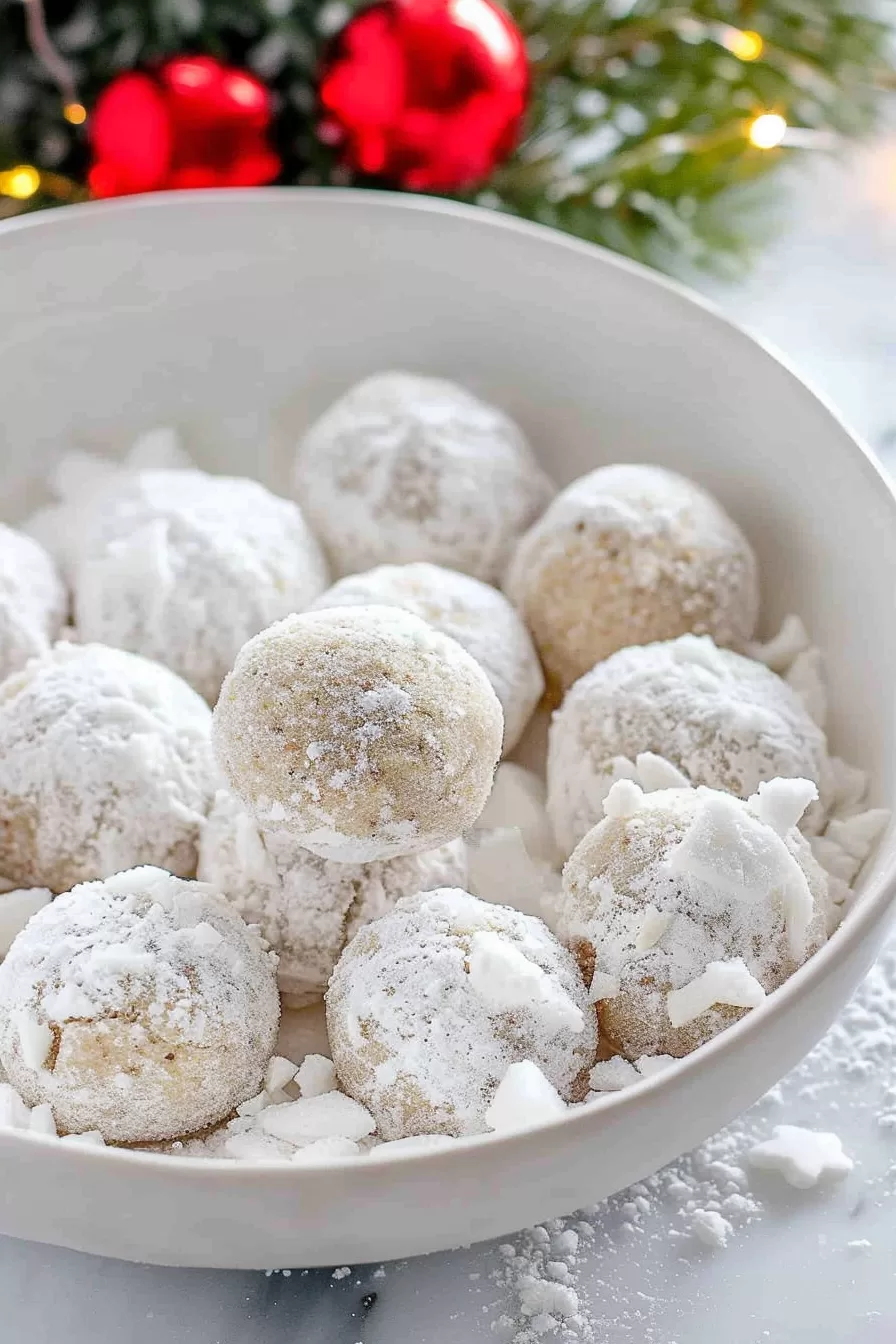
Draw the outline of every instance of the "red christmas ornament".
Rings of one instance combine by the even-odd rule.
[[[93,160],[87,179],[95,197],[104,197],[175,188],[259,185],[270,181],[279,173],[280,161],[265,139],[271,116],[271,99],[266,87],[251,75],[204,55],[173,58],[151,73],[131,72],[117,76],[98,98],[89,123]]]
[[[509,15],[491,0],[382,0],[357,14],[337,37],[325,61],[318,91],[323,115],[318,133],[325,142],[341,147],[342,160],[357,172],[379,176],[404,189],[442,191],[463,189],[484,181],[515,146],[525,110],[529,83],[524,39]]]

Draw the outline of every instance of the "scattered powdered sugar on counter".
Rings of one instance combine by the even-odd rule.
[[[667,1324],[671,1300],[661,1264],[671,1262],[678,1288],[690,1302],[691,1266],[699,1266],[701,1257],[734,1254],[756,1224],[786,1225],[812,1204],[843,1220],[842,1248],[851,1255],[873,1256],[875,1242],[851,1234],[863,1205],[891,1196],[896,1156],[885,1177],[864,1178],[835,1129],[842,1123],[887,1135],[896,1131],[896,944],[894,938],[831,1030],[801,1064],[739,1119],[687,1155],[600,1205],[527,1231],[493,1248],[491,1277],[498,1299],[490,1303],[491,1330],[497,1344],[539,1344],[544,1339],[600,1344],[632,1339],[642,1344],[680,1344],[689,1336],[670,1333]],[[561,1281],[575,1296],[575,1310],[566,1316],[555,1308],[532,1314],[540,1292]],[[835,1205],[843,1181],[849,1197]],[[621,1271],[629,1261],[635,1266],[629,1276]],[[810,1114],[816,1127],[806,1128]]]

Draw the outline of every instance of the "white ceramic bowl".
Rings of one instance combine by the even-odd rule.
[[[643,459],[677,468],[712,489],[744,526],[761,555],[766,631],[788,610],[800,612],[828,658],[834,748],[872,772],[875,802],[896,803],[896,503],[875,465],[825,406],[775,357],[681,289],[613,256],[543,229],[441,202],[352,192],[270,190],[160,196],[31,216],[0,228],[0,457],[9,518],[28,505],[50,455],[69,445],[120,449],[139,431],[174,421],[203,466],[253,474],[283,489],[292,447],[302,427],[347,385],[369,372],[397,366],[454,377],[502,405],[524,425],[548,469],[562,482],[602,462]],[[165,1264],[246,1268],[364,1262],[428,1251],[499,1235],[606,1197],[702,1140],[759,1096],[813,1045],[868,968],[883,938],[894,891],[896,840],[890,832],[864,876],[860,902],[828,945],[762,1006],[676,1068],[534,1132],[464,1141],[448,1151],[309,1169],[201,1161],[78,1147],[0,1130],[0,1232],[99,1253]]]

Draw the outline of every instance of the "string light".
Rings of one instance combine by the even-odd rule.
[[[764,113],[753,119],[748,128],[747,135],[750,142],[754,147],[764,150],[771,150],[781,144],[787,132],[787,123],[784,117],[776,113]]]
[[[734,28],[728,28],[722,39],[722,44],[738,59],[744,62],[756,61],[762,54],[764,49],[764,42],[760,34],[752,30],[741,30]]]
[[[11,169],[0,173],[0,194],[10,197],[16,200],[27,200],[35,194],[40,186],[40,174],[36,168],[30,165],[19,165]]]
[[[63,115],[68,122],[73,125],[81,125],[87,120],[87,111],[83,104],[75,101],[67,103],[63,109]]]

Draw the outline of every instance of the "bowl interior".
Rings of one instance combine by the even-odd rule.
[[[71,446],[119,454],[143,430],[174,423],[200,466],[259,478],[285,491],[296,437],[336,394],[365,374],[396,366],[455,378],[504,407],[522,424],[547,470],[560,482],[610,461],[654,461],[690,475],[717,494],[754,542],[761,562],[765,634],[790,610],[799,613],[825,654],[831,703],[829,731],[836,752],[871,772],[873,801],[892,807],[896,798],[896,503],[875,466],[826,407],[780,361],[685,292],[607,254],[543,230],[461,207],[371,193],[277,190],[150,197],[20,220],[0,230],[0,454],[3,516],[13,520],[41,498],[46,468]],[[862,878],[883,908],[896,850],[891,829]]]

